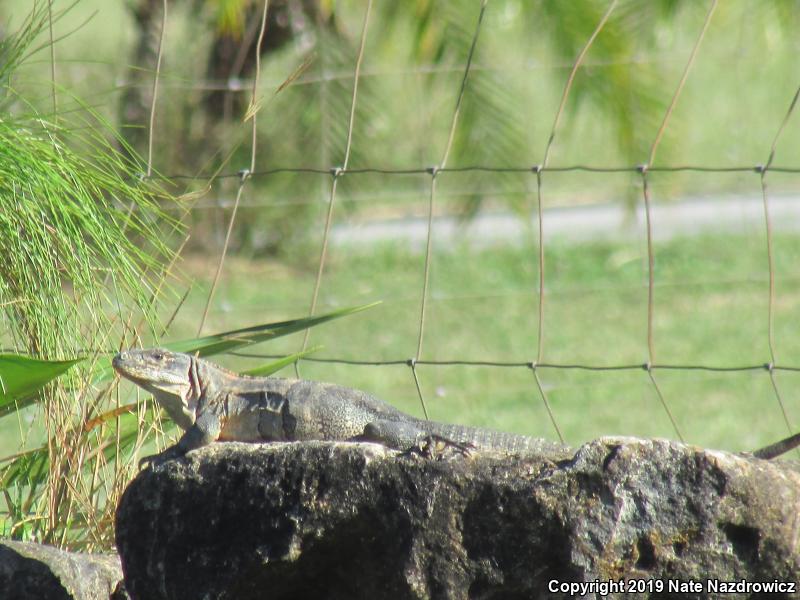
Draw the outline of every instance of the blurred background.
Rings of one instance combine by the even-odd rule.
[[[47,44],[14,70],[10,114],[32,108],[51,114],[53,74],[62,118],[80,114],[89,128],[100,122],[119,135],[105,134],[123,154],[143,156],[138,168],[160,186],[159,211],[179,224],[160,238],[180,256],[165,278],[154,326],[76,333],[82,346],[109,352],[124,345],[146,345],[308,315],[320,271],[317,313],[382,300],[375,308],[311,330],[307,346],[323,346],[298,365],[300,376],[362,388],[417,416],[423,416],[409,358],[417,358],[416,374],[431,417],[556,439],[541,397],[546,396],[564,440],[574,445],[601,435],[678,436],[658,397],[660,392],[686,442],[731,450],[751,449],[782,437],[800,421],[800,328],[797,317],[800,294],[800,118],[789,110],[798,85],[800,5],[790,0],[721,2],[709,18],[709,1],[621,0],[614,7],[576,71],[557,128],[553,125],[574,63],[611,4],[602,1],[492,0],[485,5],[468,0],[375,1],[365,27],[366,0],[272,0],[262,44],[255,105],[251,100],[263,3],[249,0],[170,0],[162,38],[163,0],[81,0],[72,4],[54,2],[54,64]],[[647,172],[653,244],[652,358],[648,349],[648,248],[641,165],[647,162],[705,22],[706,30]],[[218,359],[236,370],[303,348],[305,335],[300,333]],[[0,8],[3,32],[15,31],[30,13],[30,0],[5,0]],[[361,61],[347,171],[335,180],[328,169],[344,166],[358,57]],[[770,266],[763,189],[770,208],[775,302],[770,310]],[[544,245],[544,307],[539,352],[539,242]],[[252,166],[252,117],[258,120],[254,170],[240,188],[239,172]],[[430,166],[441,166],[453,126],[446,171],[437,174],[432,203]],[[426,263],[429,267],[421,352],[417,356]],[[162,51],[151,135],[149,125],[159,47]],[[108,305],[121,314],[134,309],[111,293]],[[323,268],[320,258],[331,201],[331,225]],[[769,376],[771,314],[776,370]],[[428,216],[432,208],[431,249],[426,262]],[[767,164],[776,139],[774,158],[763,179],[756,166]],[[652,359],[657,386],[641,366]],[[227,252],[217,285],[213,283],[224,248]],[[538,205],[541,200],[544,237],[539,237]],[[537,176],[552,134],[546,169]],[[537,361],[538,384],[526,363]]]

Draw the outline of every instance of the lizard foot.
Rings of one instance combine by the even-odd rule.
[[[138,464],[140,470],[143,470],[149,467],[155,467],[181,455],[181,453],[175,450],[175,446],[172,446],[159,453],[151,455],[145,456],[139,459]]]
[[[415,454],[427,459],[437,460],[441,460],[454,453],[462,457],[467,457],[471,455],[476,446],[470,443],[461,443],[436,434],[426,433],[418,436],[414,444],[409,448],[400,454],[405,455],[410,455]]]

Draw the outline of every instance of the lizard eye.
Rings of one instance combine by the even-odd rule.
[[[164,359],[164,354],[161,352],[154,352],[152,355],[155,360],[160,361]]]

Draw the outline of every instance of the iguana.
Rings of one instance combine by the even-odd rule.
[[[121,352],[113,358],[113,366],[118,373],[153,394],[156,400],[185,432],[176,444],[156,455],[143,458],[141,462],[162,462],[216,441],[264,442],[316,440],[377,442],[396,450],[429,452],[438,442],[468,454],[471,449],[496,451],[506,454],[533,454],[553,458],[569,458],[572,453],[568,446],[550,441],[487,429],[422,420],[402,412],[365,392],[327,383],[266,377],[243,376],[191,355],[156,348]],[[774,458],[800,445],[800,433],[745,455],[766,459]]]
[[[190,355],[158,348],[120,352],[113,358],[113,367],[122,376],[153,394],[156,400],[185,432],[175,445],[154,456],[144,458],[141,462],[162,462],[216,441],[262,442],[316,440],[349,441],[371,441],[402,451],[436,452],[439,445],[467,453],[473,449],[498,451],[509,454],[536,454],[553,458],[569,458],[572,454],[566,445],[545,440],[492,430],[417,419],[362,391],[321,382],[240,375]]]

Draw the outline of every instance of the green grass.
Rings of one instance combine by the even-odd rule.
[[[764,364],[769,360],[766,332],[767,273],[764,241],[756,237],[719,236],[676,240],[656,246],[655,347],[657,363],[721,365]],[[550,246],[546,259],[545,362],[604,365],[639,364],[646,362],[646,259],[640,244],[602,244]],[[537,327],[537,268],[533,248],[503,248],[476,252],[463,249],[435,254],[422,358],[515,361],[535,359]],[[310,341],[325,348],[314,356],[369,360],[405,359],[415,355],[423,257],[388,245],[367,254],[335,251],[323,281],[320,310],[381,300],[381,306],[313,330]],[[749,372],[656,371],[655,376],[688,442],[732,450],[750,449],[785,435],[786,429],[765,370]],[[606,434],[676,437],[644,370],[595,372],[542,368],[540,373],[564,436],[573,444]],[[417,368],[432,418],[487,426],[554,438],[531,372],[525,368],[422,366]],[[313,270],[292,269],[276,263],[230,259],[205,331],[218,331],[248,324],[302,315],[307,309],[313,284]],[[422,414],[408,366],[352,366],[303,362],[301,376],[365,389],[412,413]],[[794,314],[800,295],[800,240],[788,236],[776,238],[778,280],[775,325],[778,364],[800,366],[800,328]],[[174,325],[170,337],[193,336],[213,271],[213,261],[192,258],[183,266],[196,283]],[[793,422],[800,419],[796,374],[778,372],[777,381]],[[296,334],[252,351],[269,353],[298,351],[302,338]],[[223,362],[240,370],[251,364],[241,357],[226,357]]]

